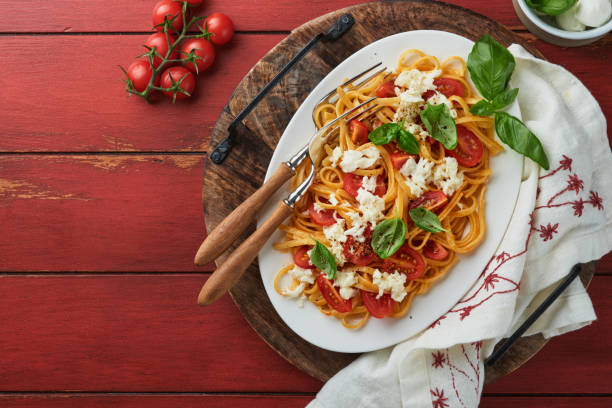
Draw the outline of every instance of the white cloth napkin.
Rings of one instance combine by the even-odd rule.
[[[548,172],[526,159],[517,203],[508,228],[498,249],[474,286],[462,300],[428,329],[394,347],[363,355],[328,381],[308,408],[375,407],[478,407],[485,377],[483,362],[498,341],[512,333],[541,302],[576,263],[598,259],[612,249],[612,157],[606,133],[606,120],[597,102],[586,88],[570,73],[561,67],[536,58],[515,43],[509,49],[515,57],[517,65],[510,84],[520,89],[518,99],[524,123],[540,138],[552,167]],[[589,325],[596,317],[588,295],[580,281],[576,279],[525,335],[541,333],[547,338]]]

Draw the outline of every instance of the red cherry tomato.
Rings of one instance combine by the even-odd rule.
[[[171,24],[175,31],[179,32],[182,30],[184,22],[182,16],[182,2],[171,0],[160,0],[155,6],[153,10],[152,23],[157,31],[163,31],[163,27],[159,25],[164,22],[164,17],[167,17],[168,21],[172,20]]]
[[[473,167],[477,165],[482,158],[483,152],[483,145],[476,135],[466,128],[458,124],[457,129],[458,142],[457,147],[453,150],[446,150],[446,154],[455,158],[459,164],[468,167]]]
[[[401,169],[405,162],[411,157],[419,157],[416,155],[412,155],[401,151],[397,151],[390,154],[390,158],[393,166],[396,169]]]
[[[213,47],[210,42],[204,39],[189,39],[182,44],[181,49],[181,59],[185,59],[187,56],[193,50],[194,54],[197,58],[195,64],[192,62],[185,62],[183,63],[188,69],[194,73],[199,73],[204,71],[210,67],[214,61],[215,57],[215,52]]]
[[[427,258],[434,260],[441,260],[445,259],[448,255],[449,251],[437,242],[432,240],[429,240],[423,249],[423,255]]]
[[[437,89],[437,91],[445,95],[447,98],[453,95],[457,95],[458,96],[463,97],[464,93],[463,85],[459,81],[449,78],[435,78],[433,82]]]
[[[370,245],[369,241],[359,242],[354,237],[349,235],[343,246],[343,253],[348,262],[361,266],[368,265],[379,258]]]
[[[202,4],[203,0],[182,0],[185,1],[192,7],[196,7]]]
[[[234,26],[232,20],[227,15],[220,13],[211,13],[206,19],[203,24],[207,31],[213,35],[209,39],[216,45],[221,45],[230,41],[234,33]]]
[[[346,192],[353,197],[357,197],[358,191],[362,186],[363,177],[356,175],[352,173],[346,173],[344,176],[344,183],[343,187]],[[381,197],[386,193],[387,187],[384,180],[382,176],[378,176],[376,182],[376,186],[374,194]]]
[[[447,196],[441,191],[433,190],[425,193],[410,203],[409,210],[415,208],[419,207],[423,207],[430,211],[435,212],[443,208],[447,204],[448,200]]]
[[[366,308],[373,317],[378,318],[383,318],[389,316],[393,311],[394,301],[389,294],[384,294],[377,300],[377,293],[360,290],[363,302]]]
[[[396,96],[395,89],[395,85],[393,81],[389,81],[380,85],[376,92],[377,97],[382,98],[394,97]]]
[[[325,274],[320,274],[316,281],[320,291],[327,302],[332,308],[341,313],[346,313],[352,310],[352,301],[343,299],[330,281],[326,278]]]
[[[296,252],[293,257],[294,262],[298,267],[306,269],[313,269],[316,267],[311,264],[309,256],[307,253],[311,248],[310,246],[300,246]]]
[[[135,90],[141,92],[145,90],[153,74],[152,69],[148,61],[143,59],[140,59],[133,62],[128,68],[126,72],[128,77],[132,83]]]
[[[169,45],[164,32],[160,32],[152,34],[145,42],[144,45],[149,48],[155,48],[157,53],[163,57],[166,57],[169,49]],[[162,58],[155,56],[153,62],[156,69],[162,62]],[[174,51],[168,56],[168,59],[176,59],[177,55],[176,50],[172,50]],[[167,36],[170,40],[170,45],[174,44],[175,40],[175,37],[171,35]]]
[[[397,252],[390,257],[385,259],[383,265],[383,269],[388,272],[391,273],[398,271],[405,274],[408,280],[416,279],[423,275],[425,268],[425,262],[422,256],[418,252],[413,249],[406,242]]]
[[[195,87],[195,77],[187,68],[180,66],[170,67],[162,73],[160,83],[162,88],[169,88],[173,86],[172,80],[176,83],[180,83],[180,88],[189,94],[188,95],[180,91],[176,93],[176,99],[183,99],[188,97],[193,94]],[[167,91],[162,92],[170,98],[173,98],[173,92]]]
[[[351,135],[351,139],[355,144],[359,145],[364,144],[369,142],[368,136],[369,132],[366,126],[361,122],[355,119],[354,119],[349,122],[348,128],[349,126],[349,131]]]
[[[314,208],[314,202],[308,207],[308,212],[310,217],[315,224],[323,226],[328,226],[332,225],[336,223],[336,219],[334,217],[334,212],[330,210],[326,210],[316,211]]]

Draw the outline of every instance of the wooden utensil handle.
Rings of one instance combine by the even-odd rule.
[[[203,242],[198,250],[194,261],[196,265],[203,266],[213,261],[229,247],[244,231],[252,222],[255,218],[256,213],[260,210],[265,203],[293,174],[293,170],[284,162],[276,171],[268,181],[264,183],[261,187],[240,205],[229,214],[223,221],[214,228]]]
[[[215,301],[235,285],[243,273],[252,262],[263,246],[278,227],[292,212],[292,208],[283,201],[281,201],[270,216],[250,237],[246,239],[208,279],[201,290],[198,299],[198,304],[205,306],[210,304]]]

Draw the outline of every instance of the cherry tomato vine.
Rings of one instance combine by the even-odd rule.
[[[199,17],[190,17],[190,9],[199,6],[202,0],[161,0],[155,6],[153,13],[153,27],[157,32],[151,35],[144,44],[146,51],[126,69],[120,66],[125,75],[125,88],[128,94],[140,96],[149,102],[152,94],[158,91],[172,99],[173,103],[178,99],[190,97],[195,87],[195,76],[210,67],[215,57],[215,51],[212,44],[220,45],[226,43],[232,38],[234,30],[233,24],[227,16],[221,13],[214,13],[209,16]],[[199,31],[195,33],[188,31],[195,25]]]

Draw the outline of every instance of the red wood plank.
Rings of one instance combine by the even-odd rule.
[[[6,25],[2,26],[2,31],[7,32],[136,32],[149,31],[151,27],[151,13],[156,0],[123,1],[111,7],[103,0],[92,0],[85,3],[80,3],[73,0],[60,0],[41,2],[34,0],[22,0],[18,2],[0,2],[0,15],[5,16]],[[337,0],[333,2],[325,0],[259,0],[255,8],[251,2],[229,2],[221,0],[207,0],[198,12],[203,15],[215,12],[223,12],[232,18],[238,31],[288,31],[316,17],[337,9],[364,2],[363,0]],[[514,12],[511,2],[491,2],[487,0],[450,0],[446,2],[469,8],[507,25],[521,24]]]
[[[294,368],[277,355],[251,330],[227,296],[205,310],[195,305],[195,297],[204,277],[199,275],[127,275],[119,276],[0,276],[0,364],[0,391],[26,391],[47,390],[151,392],[317,392],[321,384]],[[595,277],[591,291],[600,320],[590,327],[552,340],[543,351],[516,372],[484,389],[487,394],[538,393],[608,393],[612,369],[609,359],[609,337],[612,332],[612,300],[609,295],[612,290],[612,277]]]
[[[127,98],[120,81],[121,74],[116,64],[129,65],[132,58],[140,52],[139,45],[146,36],[70,36],[0,37],[0,64],[3,68],[3,78],[11,78],[11,82],[0,79],[5,98],[0,98],[0,119],[3,136],[0,140],[0,151],[152,151],[207,150],[210,133],[223,106],[242,77],[270,49],[285,35],[238,35],[230,48],[222,50],[212,70],[201,77],[198,86],[198,94],[194,100],[173,105],[168,100],[151,106],[134,97]],[[539,42],[538,46],[550,61],[563,65],[578,76],[598,99],[606,116],[612,118],[612,84],[602,74],[608,71],[608,61],[612,55],[612,36],[608,48],[597,46],[565,49]],[[39,59],[41,49],[53,49],[54,57],[46,59],[43,64],[31,64]],[[612,119],[607,125],[612,136]]]
[[[204,271],[212,268],[198,269],[193,265],[193,257],[204,235],[204,226],[201,197],[201,183],[204,161],[202,156],[134,156],[91,155],[87,156],[0,156],[0,217],[2,224],[0,239],[0,271]]]
[[[162,99],[160,103],[148,104],[139,97],[127,97],[118,65],[129,66],[134,57],[142,53],[145,36],[52,36],[0,37],[0,64],[4,73],[0,80],[3,96],[0,100],[0,127],[2,134],[0,141],[0,151],[121,151],[184,150],[206,151],[213,126],[235,87],[252,66],[284,36],[275,35],[237,35],[231,45],[220,50],[212,68],[198,78],[196,94],[192,100],[172,104],[169,100]],[[41,50],[53,50],[53,58],[45,57],[41,64]]]
[[[276,407],[291,408],[304,407],[313,397],[309,395],[305,396],[256,395],[222,396],[204,395],[200,396],[186,395],[177,396],[173,395],[77,395],[52,395],[0,396],[0,404],[5,408],[70,408],[77,407],[100,408],[140,408],[144,407],[155,408],[215,408],[219,407],[248,408],[265,408]],[[487,408],[548,408],[552,407],[561,408],[609,408],[612,404],[612,397],[545,397],[535,396],[519,397],[515,396],[493,397],[485,395],[481,401],[480,408]]]
[[[320,388],[321,383],[302,373],[280,357],[259,338],[242,317],[227,295],[204,310],[196,304],[197,293],[205,279],[204,275],[153,275],[91,276],[2,276],[0,280],[0,391],[34,391],[39,390],[167,392],[182,391],[204,392],[217,391],[299,391],[314,392]]]

